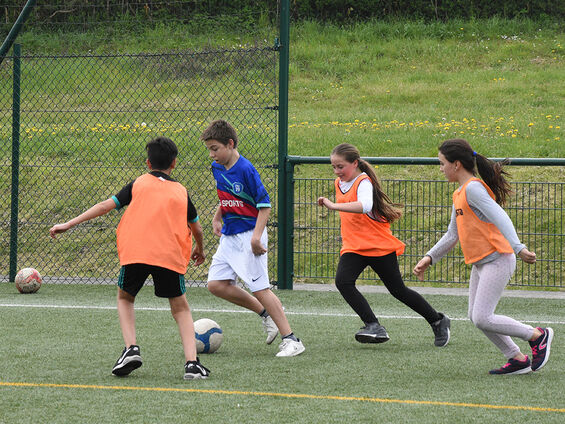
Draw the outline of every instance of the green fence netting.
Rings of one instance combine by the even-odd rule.
[[[516,272],[510,283],[513,286],[561,289],[565,287],[565,182],[511,182],[512,192],[505,209],[515,225],[519,237],[537,256],[536,264],[528,265],[518,259]],[[333,282],[341,246],[339,214],[317,206],[318,195],[334,198],[334,180],[318,178],[294,178],[294,259],[293,274],[295,283]],[[398,180],[382,179],[383,189],[391,199],[404,205],[402,218],[391,226],[393,233],[406,244],[405,253],[399,257],[399,266],[405,280],[420,284],[411,271],[421,257],[439,240],[447,229],[452,211],[452,194],[457,186],[444,180]],[[431,267],[426,274],[426,283],[467,285],[471,266],[465,265],[459,245],[437,264]],[[368,269],[360,275],[360,281],[374,282],[379,279]]]
[[[21,56],[20,99],[21,106],[17,235],[17,252],[10,252],[12,149],[13,58],[7,57],[0,67],[0,169],[1,230],[0,249],[1,262],[0,281],[9,281],[10,256],[17,256],[17,268],[33,267],[41,271],[47,282],[114,282],[119,270],[114,233],[122,213],[115,211],[77,227],[55,240],[49,239],[48,230],[53,224],[66,221],[98,202],[114,195],[126,184],[145,171],[145,145],[152,137],[163,135],[175,141],[179,148],[178,166],[171,175],[186,186],[199,214],[205,233],[207,261],[198,268],[190,267],[185,278],[193,285],[205,281],[209,262],[218,241],[211,231],[211,220],[218,203],[207,150],[198,137],[211,120],[221,118],[230,121],[238,131],[240,152],[255,164],[275,206],[277,193],[278,105],[278,53],[275,47],[244,47],[224,50],[190,51],[162,54],[53,56]],[[268,226],[271,278],[276,279],[277,229],[272,224]]]

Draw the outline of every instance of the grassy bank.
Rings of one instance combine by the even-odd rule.
[[[561,24],[523,20],[493,20],[439,23],[405,22],[369,22],[346,27],[309,22],[292,24],[290,51],[290,131],[289,152],[300,155],[327,155],[334,145],[344,141],[358,145],[363,154],[369,156],[434,156],[440,140],[453,137],[467,138],[477,150],[490,157],[565,157],[562,109],[565,105],[565,88],[561,83],[565,78],[565,35]],[[78,34],[68,33],[50,34],[24,33],[21,39],[26,52],[68,53],[150,52],[273,44],[277,29],[265,25],[243,33],[219,28],[206,31],[164,25],[142,31],[127,32],[115,28],[103,33]]]

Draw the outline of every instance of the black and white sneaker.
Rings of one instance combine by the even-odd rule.
[[[450,320],[448,316],[442,313],[438,314],[442,317],[438,322],[431,325],[435,336],[434,345],[437,347],[442,347],[447,345],[450,339]]]
[[[128,348],[124,348],[123,352],[116,362],[112,370],[112,373],[117,376],[125,376],[129,374],[134,370],[138,368],[142,365],[142,360],[140,354],[140,347],[136,345],[132,345]]]
[[[210,370],[203,366],[200,362],[198,356],[196,361],[190,361],[186,362],[185,367],[185,371],[184,378],[185,380],[200,379],[207,379],[210,373]]]
[[[358,342],[363,343],[382,343],[388,341],[389,337],[387,332],[385,328],[377,322],[372,323],[368,323],[363,327],[355,334],[355,338]]]

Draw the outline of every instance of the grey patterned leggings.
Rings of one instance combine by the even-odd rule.
[[[514,254],[503,254],[494,261],[483,264],[473,265],[470,278],[469,289],[469,302],[468,317],[501,351],[509,359],[520,353],[520,349],[510,337],[517,337],[528,341],[534,333],[534,328],[503,315],[498,315],[494,313],[503,291],[515,271],[516,265],[516,258]]]

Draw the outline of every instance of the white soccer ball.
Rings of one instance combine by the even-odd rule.
[[[18,272],[15,278],[15,283],[16,287],[20,293],[34,293],[38,291],[41,286],[42,282],[42,278],[40,274],[36,269],[32,268],[24,268]]]
[[[197,353],[212,353],[218,350],[222,343],[223,339],[223,333],[221,327],[214,321],[210,319],[204,318],[196,321],[194,323]]]

